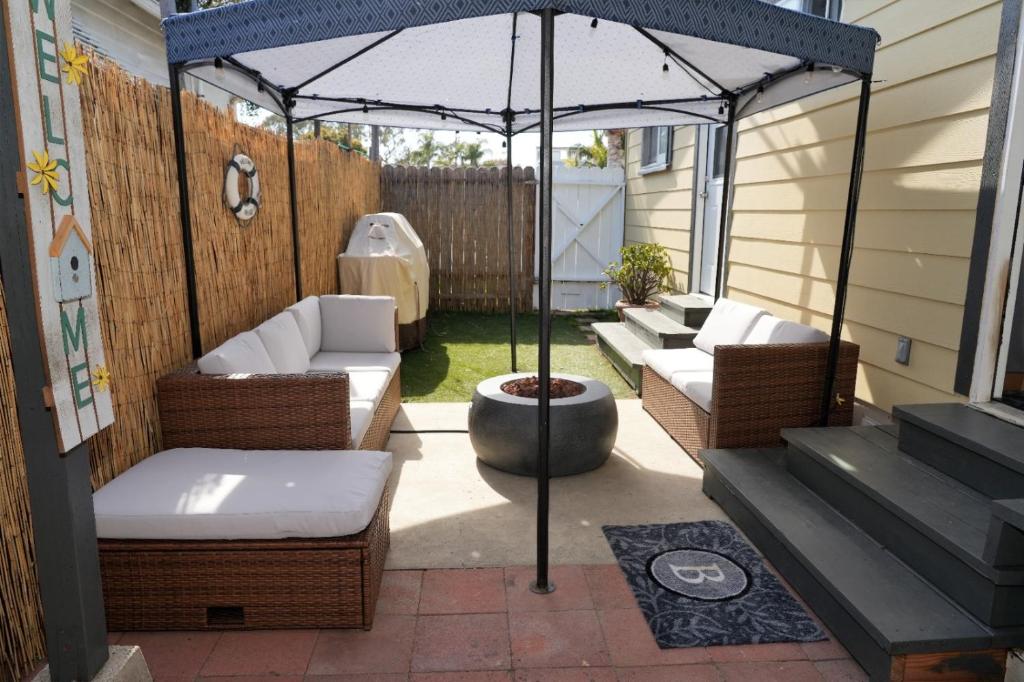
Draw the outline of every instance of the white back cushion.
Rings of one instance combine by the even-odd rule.
[[[745,344],[787,344],[822,343],[829,341],[829,336],[822,331],[812,327],[766,315],[759,318],[743,342]]]
[[[387,296],[330,295],[320,297],[322,331],[321,350],[328,352],[394,352],[396,348],[395,327],[395,299]]]
[[[306,345],[294,316],[287,312],[282,312],[258,326],[255,330],[278,372],[288,374],[299,374],[304,373],[310,368],[310,358],[308,354]]]
[[[714,347],[718,345],[733,345],[742,343],[749,333],[757,319],[767,314],[765,310],[743,303],[721,298],[716,303],[704,324],[694,340],[694,346],[707,353],[714,354]]]
[[[257,334],[250,330],[236,335],[202,357],[197,362],[201,374],[217,375],[226,374],[275,374],[277,371],[271,359]]]
[[[320,350],[320,346],[322,334],[321,316],[319,298],[315,296],[310,296],[290,306],[286,309],[295,319],[305,344],[308,356],[311,357]]]

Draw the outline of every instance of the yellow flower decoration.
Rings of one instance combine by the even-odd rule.
[[[64,63],[61,69],[67,76],[67,84],[80,85],[84,77],[87,73],[87,67],[89,60],[88,54],[79,53],[75,45],[69,43],[65,43],[64,48],[60,53]]]
[[[103,392],[109,389],[111,378],[109,370],[103,365],[97,365],[94,370],[93,373],[94,380],[92,382],[98,391]]]
[[[35,185],[40,185],[44,195],[48,194],[51,190],[55,191],[58,189],[59,179],[56,171],[58,162],[49,158],[48,152],[44,150],[43,152],[32,151],[36,163],[28,162],[27,167],[36,174],[30,184]]]

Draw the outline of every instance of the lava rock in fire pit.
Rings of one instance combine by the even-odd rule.
[[[536,477],[538,445],[538,406],[539,378],[529,374],[512,374],[487,379],[477,386],[469,413],[469,436],[478,457],[482,462],[505,472]],[[607,461],[615,442],[618,421],[616,405],[608,387],[599,381],[585,377],[559,374],[552,376],[550,408],[551,412],[549,462],[551,476],[573,475],[596,469]]]

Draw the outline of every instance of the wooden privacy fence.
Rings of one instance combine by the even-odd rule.
[[[381,201],[385,211],[402,213],[407,217],[425,245],[430,268],[430,309],[489,312],[507,311],[509,299],[506,170],[494,168],[433,168],[388,166],[383,169]],[[535,188],[533,168],[514,168],[513,173],[514,248],[517,273],[517,309],[532,310]]]
[[[91,440],[92,482],[96,488],[160,448],[154,380],[192,360],[169,91],[94,60],[81,89],[97,279],[116,422]],[[233,334],[256,325],[295,300],[285,138],[236,122],[231,115],[187,94],[183,97],[201,330],[204,348],[209,350]],[[41,656],[44,648],[35,572],[23,450],[18,428],[4,305],[0,296],[0,565],[0,679],[20,679]],[[303,284],[307,294],[337,291],[335,258],[359,215],[380,211],[380,166],[325,141],[296,143]],[[223,173],[237,145],[255,160],[260,174],[263,206],[255,219],[241,226],[222,203]]]

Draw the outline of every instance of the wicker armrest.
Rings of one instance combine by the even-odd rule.
[[[157,380],[157,391],[164,448],[197,447],[249,449],[350,449],[351,433],[348,375],[343,372],[281,375],[201,375],[193,366]]]
[[[818,424],[827,360],[828,344],[816,344],[723,345],[715,348],[714,372],[711,415],[712,447],[764,446],[778,442],[781,428],[808,426]],[[830,414],[830,424],[847,425],[851,424],[859,347],[849,342],[842,342],[834,387],[835,399]]]

